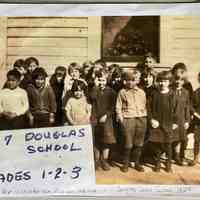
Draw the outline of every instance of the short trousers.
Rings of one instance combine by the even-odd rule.
[[[133,146],[142,147],[144,143],[145,134],[146,134],[147,125],[147,121],[146,117],[141,117],[137,118],[126,118],[123,120],[122,127],[123,134],[125,138],[125,148],[132,148]]]

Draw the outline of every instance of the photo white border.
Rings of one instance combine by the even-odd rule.
[[[68,16],[110,16],[153,15],[200,15],[200,3],[179,3],[177,4],[174,3],[170,4],[0,4],[0,16]],[[200,195],[200,186],[194,185],[98,185],[88,188],[84,188],[80,190],[67,191],[62,195],[79,196],[92,196],[90,197],[99,196],[115,196],[121,197],[128,196],[133,198],[138,196],[143,197],[150,199],[153,197],[154,200],[157,196],[162,197],[171,198],[181,197],[181,199],[199,199]],[[19,196],[39,196],[34,194],[28,195],[29,194],[20,195]],[[17,197],[18,195],[9,194],[13,197]],[[50,199],[45,197],[44,197],[44,199]],[[59,193],[54,195],[60,195]],[[8,199],[7,197],[2,199]]]

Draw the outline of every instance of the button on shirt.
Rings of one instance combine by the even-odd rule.
[[[28,111],[29,107],[28,99],[27,94],[25,90],[18,87],[17,88],[12,90],[7,88],[1,90],[0,93],[0,113],[5,112],[17,113],[15,114],[18,116],[25,114]]]
[[[145,92],[141,89],[137,87],[138,88],[128,89],[124,89],[120,90],[120,91],[117,98],[116,108],[116,112],[119,117],[128,118],[142,117],[146,117],[147,116],[146,101],[146,97]]]

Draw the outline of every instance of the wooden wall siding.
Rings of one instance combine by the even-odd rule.
[[[10,69],[14,62],[18,58],[26,58],[30,56],[34,56],[38,58],[40,62],[40,65],[46,68],[49,74],[52,74],[56,66],[61,65],[67,66],[71,62],[76,61],[81,63],[88,59],[88,18],[86,17],[8,17],[7,22],[7,65]]]
[[[0,17],[0,87],[1,89],[4,83],[5,83],[7,70],[6,66],[7,54],[7,17]]]
[[[184,62],[188,68],[189,78],[193,84],[194,88],[196,88],[198,84],[197,83],[197,74],[200,70],[200,16],[162,16],[161,19],[161,55],[161,62],[172,66],[178,62]]]

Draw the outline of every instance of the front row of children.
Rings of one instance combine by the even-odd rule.
[[[187,145],[187,133],[189,128],[192,127],[195,134],[194,151],[194,160],[188,164],[193,165],[197,164],[200,144],[200,89],[197,89],[192,96],[191,89],[191,85],[185,80],[184,73],[186,70],[185,64],[181,63],[176,64],[172,71],[161,71],[155,78],[155,73],[153,69],[149,67],[143,68],[142,75],[138,69],[131,72],[120,73],[118,69],[108,72],[102,64],[96,63],[89,71],[85,70],[81,78],[81,72],[77,69],[77,65],[73,63],[70,67],[70,76],[66,78],[66,69],[62,66],[57,68],[55,74],[51,77],[49,82],[46,81],[47,74],[43,68],[37,66],[33,71],[29,72],[29,82],[23,90],[20,85],[27,75],[23,75],[16,69],[10,70],[7,74],[7,81],[0,93],[0,129],[2,130],[26,128],[33,127],[37,128],[67,124],[74,125],[92,124],[94,139],[95,163],[97,171],[100,167],[104,170],[109,170],[113,163],[113,152],[116,151],[116,143],[122,143],[123,164],[121,168],[121,172],[127,172],[130,166],[130,163],[134,149],[134,158],[135,164],[134,168],[138,171],[143,172],[142,157],[144,151],[145,141],[149,144],[155,166],[154,170],[159,173],[161,166],[161,157],[164,152],[166,156],[166,172],[172,172],[172,159],[182,166],[185,158],[184,152]],[[179,144],[180,150],[176,151]],[[200,83],[200,73],[198,77]],[[64,119],[63,116],[63,107],[64,109]]]

